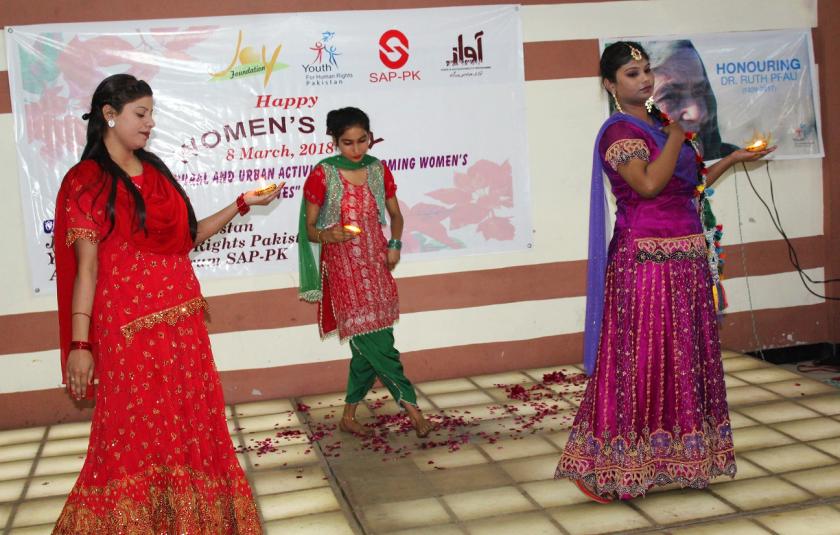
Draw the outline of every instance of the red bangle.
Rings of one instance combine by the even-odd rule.
[[[92,351],[93,346],[90,342],[86,341],[70,341],[70,350],[85,350]]]
[[[244,198],[244,194],[240,194],[236,199],[236,203],[239,214],[243,216],[247,214],[250,210],[250,206],[246,203]]]

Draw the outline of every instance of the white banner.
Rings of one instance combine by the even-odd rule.
[[[7,27],[7,51],[25,224],[34,292],[54,292],[51,236],[55,197],[63,174],[77,161],[84,145],[86,124],[82,119],[96,85],[106,76],[125,71],[149,82],[155,92],[155,126],[149,148],[164,160],[188,192],[200,219],[230,203],[239,193],[265,183],[285,182],[281,203],[236,220],[196,249],[193,261],[199,276],[228,276],[296,270],[297,218],[302,185],[312,165],[333,153],[332,140],[324,131],[327,111],[352,104],[368,112],[376,143],[370,153],[388,162],[395,175],[406,224],[403,250],[411,260],[528,248],[532,233],[525,128],[523,47],[518,5],[432,9],[264,15],[212,18]]]
[[[821,134],[818,88],[810,30],[786,30],[782,31],[746,32],[684,36],[621,38],[639,42],[651,56],[651,65],[656,77],[654,96],[658,106],[688,130],[699,132],[706,159],[717,159],[761,136],[769,138],[778,148],[772,157],[776,159],[794,159],[824,156]],[[601,41],[601,50],[607,45],[620,39],[605,39]]]

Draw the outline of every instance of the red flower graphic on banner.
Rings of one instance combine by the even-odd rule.
[[[486,240],[493,239],[502,241],[513,240],[515,233],[515,228],[511,222],[511,217],[504,217],[492,216],[487,218],[478,225],[477,230],[483,234]]]
[[[152,38],[162,46],[166,57],[171,59],[190,60],[194,58],[185,52],[189,48],[207,39],[209,32],[219,27],[216,26],[192,26],[182,30],[176,27],[168,28],[154,28],[150,30],[152,34]]]
[[[153,64],[142,64],[131,60],[132,54],[137,51],[137,47],[126,40],[112,35],[107,35],[84,40],[74,37],[64,48],[57,61],[58,66],[68,87],[70,99],[84,101],[89,100],[98,83],[111,73],[108,69],[118,65],[126,65],[129,67],[123,71],[143,79],[153,78],[160,69],[154,64],[158,60],[153,60]]]
[[[62,151],[78,152],[84,144],[86,124],[81,120],[81,114],[86,111],[95,87],[102,79],[115,72],[125,72],[151,83],[164,63],[163,59],[187,61],[193,59],[185,51],[210,36],[213,26],[196,26],[180,30],[176,28],[161,28],[124,38],[113,35],[103,35],[83,40],[76,35],[66,44],[53,40],[44,40],[46,49],[41,51],[40,60],[45,63],[41,69],[29,69],[25,86],[38,89],[25,105],[26,136],[29,143],[40,142],[39,153],[49,165],[63,157]],[[43,72],[43,79],[37,79]],[[58,53],[47,53],[54,50]]]
[[[85,135],[85,123],[78,117],[67,114],[69,107],[69,99],[60,95],[61,89],[57,87],[49,87],[44,90],[39,99],[25,105],[27,143],[41,142],[40,151],[41,156],[49,163],[54,163],[61,155],[62,151],[71,150],[80,145],[84,145]]]
[[[483,234],[485,239],[512,240],[515,230],[509,218],[496,216],[495,210],[502,208],[509,208],[513,206],[512,168],[508,161],[499,164],[486,160],[480,160],[467,169],[467,173],[456,173],[454,177],[454,187],[435,190],[428,193],[429,196],[451,206],[450,229],[454,230],[469,225],[478,225],[477,230]]]
[[[476,231],[481,233],[485,240],[507,241],[514,239],[515,229],[510,217],[505,217],[495,214],[498,209],[513,207],[513,188],[512,169],[509,161],[499,164],[486,160],[480,160],[467,169],[466,173],[456,173],[453,178],[453,187],[434,190],[426,194],[444,204],[418,203],[410,207],[401,202],[401,207],[406,223],[403,240],[405,252],[417,252],[432,251],[444,248],[464,248],[465,244],[449,235],[449,230],[455,230],[471,225],[476,225]],[[449,229],[442,222],[449,217]]]
[[[463,243],[453,239],[448,235],[446,227],[442,224],[442,220],[448,217],[451,211],[447,208],[439,205],[420,202],[411,207],[400,201],[400,208],[405,220],[405,229],[403,237],[403,252],[419,252],[433,250],[445,247],[456,249],[464,247]],[[434,242],[441,244],[435,247]]]

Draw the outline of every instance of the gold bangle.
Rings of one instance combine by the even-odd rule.
[[[320,245],[324,243],[321,238],[321,237],[323,230],[324,229],[319,229],[317,232],[316,239]]]

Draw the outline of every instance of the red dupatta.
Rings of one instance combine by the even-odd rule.
[[[187,254],[194,245],[190,234],[187,204],[176,189],[163,174],[147,162],[143,162],[143,175],[136,177],[146,208],[145,232],[136,229],[133,198],[125,186],[120,182],[114,207],[115,221],[113,230],[108,234],[110,223],[107,216],[106,205],[112,181],[94,160],[84,160],[69,170],[62,181],[56,201],[54,237],[62,378],[62,384],[66,383],[66,365],[72,339],[72,308],[73,288],[77,273],[77,261],[73,244],[76,239],[85,238],[97,244],[100,240],[126,242],[135,250],[160,254]],[[90,340],[94,345],[93,352],[96,374],[98,354],[97,340]],[[96,318],[95,309],[91,315],[90,335]],[[85,397],[93,397],[93,391],[89,385]]]

